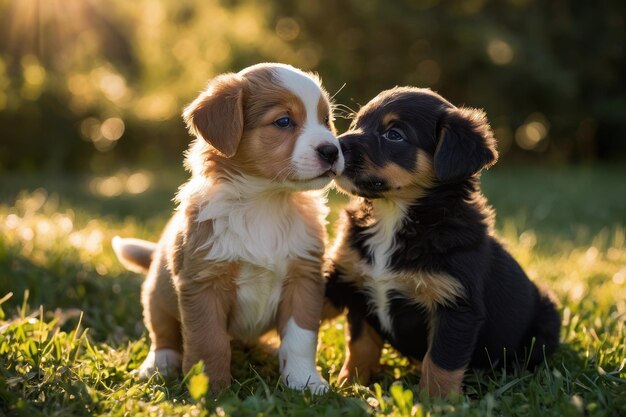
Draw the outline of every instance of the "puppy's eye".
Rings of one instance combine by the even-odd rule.
[[[400,130],[396,128],[392,128],[381,135],[388,140],[393,141],[400,141],[405,140],[404,133]]]
[[[287,128],[293,127],[294,125],[293,121],[288,117],[281,117],[273,122],[274,125],[282,129]]]

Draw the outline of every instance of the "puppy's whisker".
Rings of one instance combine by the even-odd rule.
[[[354,118],[355,114],[350,112],[346,110],[341,109],[334,112],[334,116],[345,118],[349,118],[350,119]]]
[[[348,84],[344,83],[330,98],[332,100],[334,99],[337,94],[343,90],[343,88]]]
[[[332,108],[334,112],[336,112],[346,118],[347,115],[349,118],[353,118],[356,114],[356,111],[349,107],[349,106],[341,104],[333,104]]]
[[[339,118],[347,120],[352,120],[354,116],[353,114],[345,113],[338,113],[334,114],[334,116],[335,118]]]
[[[333,103],[332,107],[338,109],[342,109],[350,111],[352,113],[356,113],[356,111],[347,105],[340,103]]]

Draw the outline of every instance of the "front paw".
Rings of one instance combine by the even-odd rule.
[[[434,397],[447,397],[451,395],[456,395],[462,393],[462,384],[465,368],[450,371],[442,368],[436,365],[428,353],[422,363],[422,367],[420,383],[420,389],[428,392],[429,396]]]
[[[282,381],[290,388],[294,390],[301,391],[310,390],[311,393],[315,395],[321,395],[327,392],[329,388],[328,382],[321,377],[317,372],[311,373],[298,374],[297,372],[289,373],[284,372],[281,376]]]
[[[338,376],[337,381],[337,386],[342,386],[348,383],[356,383],[362,385],[368,385],[372,378],[372,376],[376,374],[378,370],[377,367],[363,366],[357,367],[351,364],[346,361],[343,366]]]
[[[196,372],[201,371],[209,378],[209,390],[212,396],[216,396],[226,389],[230,387],[231,383],[230,360],[230,350],[227,354],[218,357],[213,354],[200,355],[187,348],[183,361],[183,369],[184,375],[188,375],[190,371]]]
[[[176,375],[180,369],[182,357],[180,353],[171,349],[159,349],[155,351],[151,350],[146,358],[138,370],[138,375],[141,380],[147,380],[155,374],[158,373],[164,376]]]
[[[309,390],[314,394],[322,394],[328,391],[328,382],[323,379],[317,371],[315,365],[317,341],[317,333],[313,331],[300,328],[292,317],[283,330],[281,345],[279,351],[279,364],[282,381],[290,388],[300,391]]]

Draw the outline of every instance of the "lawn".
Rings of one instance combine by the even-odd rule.
[[[206,395],[205,382],[196,369],[185,378],[139,382],[134,373],[150,348],[138,305],[141,277],[124,270],[115,259],[108,242],[116,234],[156,239],[173,207],[171,198],[184,176],[182,171],[154,174],[122,171],[113,177],[95,178],[70,176],[26,177],[14,175],[0,176],[0,415],[30,416],[109,415],[325,416],[376,415],[449,416],[626,416],[626,182],[626,168],[616,166],[557,169],[537,168],[496,168],[483,175],[484,190],[498,213],[497,228],[499,235],[533,280],[551,289],[559,300],[563,321],[561,349],[534,373],[493,371],[466,374],[464,395],[446,401],[429,399],[418,391],[419,374],[391,349],[384,350],[384,372],[373,386],[334,387],[329,394],[318,397],[290,391],[278,382],[277,358],[261,350],[237,348],[232,359],[234,385],[217,399]],[[317,361],[323,375],[334,384],[343,359],[343,320],[323,324]],[[331,194],[332,220],[346,198]]]

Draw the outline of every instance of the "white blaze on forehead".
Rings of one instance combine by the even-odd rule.
[[[322,95],[321,85],[309,75],[297,69],[288,67],[278,67],[275,72],[280,83],[301,99],[306,111],[306,116],[305,129],[317,125],[323,126],[318,119],[317,114],[318,103]]]
[[[338,142],[324,121],[319,119],[318,108],[320,100],[324,100],[322,87],[317,79],[301,71],[289,66],[281,66],[274,70],[279,83],[289,90],[301,100],[306,113],[304,123],[301,127],[301,133],[295,146],[292,156],[292,163],[300,179],[311,179],[323,174],[329,168],[320,161],[316,148],[322,145],[333,144],[340,150]],[[335,164],[335,170],[339,172],[343,170],[343,157],[339,151],[339,157]]]

